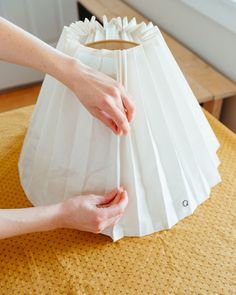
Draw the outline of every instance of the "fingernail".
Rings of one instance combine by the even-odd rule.
[[[118,128],[117,133],[118,131],[118,135],[122,135],[122,133],[123,133],[121,129]]]
[[[126,129],[125,130],[124,128],[123,133],[125,136],[128,135],[129,131],[129,128]]]

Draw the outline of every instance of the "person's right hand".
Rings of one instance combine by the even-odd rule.
[[[126,207],[128,203],[128,199],[127,192],[123,188],[119,188],[112,191],[104,196],[98,195],[83,195],[68,199],[62,203],[62,214],[60,218],[60,227],[71,228],[95,233],[99,233],[106,228],[114,225],[120,218],[123,214]]]
[[[83,64],[78,60],[67,55],[50,46],[34,36],[21,29],[15,25],[0,17],[0,59],[9,62],[33,68],[48,74],[54,77],[63,83],[72,90],[87,110],[94,116],[101,121],[115,133],[120,135],[129,133],[129,123],[133,120],[134,114],[134,105],[130,95],[121,84],[99,71],[93,69]]]
[[[131,96],[122,85],[110,77],[81,63],[77,60],[73,60],[68,70],[63,82],[74,92],[80,101],[92,115],[101,121],[117,135],[127,135],[129,131],[129,123],[134,119],[135,108]]]

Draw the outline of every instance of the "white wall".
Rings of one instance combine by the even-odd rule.
[[[185,3],[189,1],[173,0],[126,0],[126,2],[141,12],[141,13],[175,37],[199,55],[232,80],[236,82],[236,33],[221,23],[216,22],[214,19],[203,14],[191,6]],[[222,118],[223,123],[236,132],[236,99],[226,99],[224,103]],[[235,23],[236,21],[236,14],[235,16]]]
[[[76,0],[6,0],[0,0],[0,16],[1,16],[16,24],[54,47],[57,42],[63,27],[78,19],[77,5]],[[45,75],[34,70],[0,61],[0,90],[3,89],[14,87],[42,80]]]

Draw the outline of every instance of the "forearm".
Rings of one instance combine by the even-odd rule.
[[[34,232],[51,230],[59,227],[60,218],[61,216],[60,204],[54,205],[41,207],[37,207],[17,209],[0,209],[0,239],[2,239],[10,237],[24,234]]]
[[[73,63],[73,59],[65,54],[55,49],[39,39],[16,26],[3,18],[0,17],[0,59],[8,62],[18,64],[24,66],[33,68],[42,72],[47,73],[53,76],[59,80],[64,81],[66,77],[64,77],[65,69],[69,65]]]

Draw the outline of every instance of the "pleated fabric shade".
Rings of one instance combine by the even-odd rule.
[[[115,241],[125,236],[142,236],[165,229],[169,229],[180,220],[192,214],[199,204],[208,199],[212,187],[221,181],[218,171],[219,160],[216,153],[219,143],[208,123],[196,99],[164,40],[159,29],[151,23],[147,24],[143,23],[137,24],[134,18],[130,22],[125,18],[114,18],[108,21],[105,16],[102,25],[93,18],[91,20],[79,21],[64,28],[57,47],[61,51],[80,60],[87,65],[104,73],[121,82],[132,96],[136,107],[136,115],[128,136],[117,136],[86,110],[72,91],[49,75],[45,78],[23,146],[19,163],[19,168],[21,183],[28,198],[36,206],[56,203],[79,194],[93,193],[103,194],[121,185],[128,191],[129,202],[124,214],[116,225],[103,231],[103,234],[108,235]]]

